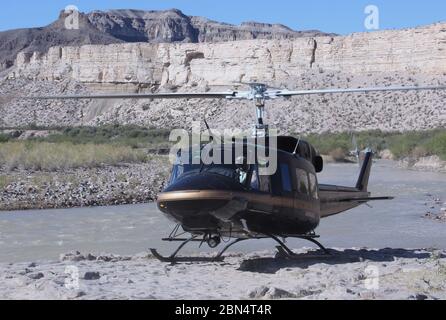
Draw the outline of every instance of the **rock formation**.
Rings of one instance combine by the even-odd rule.
[[[46,80],[56,80],[64,74],[81,83],[123,83],[144,84],[156,86],[195,86],[195,84],[216,85],[229,85],[235,82],[256,79],[268,82],[286,82],[312,70],[320,72],[339,72],[356,76],[384,73],[407,73],[433,75],[443,75],[446,71],[446,24],[438,24],[423,28],[398,31],[389,31],[353,34],[345,37],[314,37],[289,40],[260,40],[189,44],[117,44],[102,46],[52,47],[47,54],[29,53],[22,53],[18,55],[15,72],[21,76],[31,77]]]
[[[307,36],[327,35],[319,31],[294,31],[284,26],[256,23],[244,23],[240,26],[232,25],[213,21],[200,17],[190,17],[185,15],[179,10],[173,9],[165,11],[117,10],[105,11],[95,11],[86,14],[79,13],[79,30],[67,30],[65,26],[65,19],[70,15],[62,11],[58,19],[54,23],[42,28],[23,29],[0,32],[0,70],[11,67],[18,52],[22,51],[33,54],[33,52],[46,53],[51,46],[77,46],[87,44],[106,44],[128,42],[168,43],[179,42],[188,42],[192,43],[243,40],[248,39],[289,39]]]

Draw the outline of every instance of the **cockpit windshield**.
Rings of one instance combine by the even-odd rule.
[[[171,185],[184,178],[190,175],[195,175],[203,173],[217,175],[228,178],[242,185],[244,188],[264,192],[269,192],[269,184],[270,176],[261,176],[261,171],[260,169],[268,165],[268,161],[264,160],[263,158],[254,160],[257,155],[251,155],[252,149],[244,150],[243,156],[236,156],[238,150],[234,150],[234,146],[229,146],[233,150],[229,154],[232,161],[227,161],[226,153],[227,149],[222,150],[220,164],[213,162],[208,158],[202,158],[202,154],[201,149],[185,151],[179,151],[176,158],[169,183]],[[256,164],[249,164],[252,160]]]
[[[176,164],[173,169],[170,184],[172,184],[181,179],[191,174],[207,173],[214,174],[227,177],[243,185],[246,185],[249,176],[252,170],[250,166],[244,165],[211,164],[210,165],[198,164]]]

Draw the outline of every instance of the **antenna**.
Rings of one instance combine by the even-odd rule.
[[[293,155],[296,155],[297,151],[298,148],[301,140],[301,136],[299,136],[296,146],[293,152]]]
[[[209,137],[212,143],[215,143],[214,134],[211,129],[205,117],[203,120],[208,131],[209,135]],[[222,141],[221,136],[219,136],[220,140],[221,141]],[[217,136],[216,134],[215,136]]]

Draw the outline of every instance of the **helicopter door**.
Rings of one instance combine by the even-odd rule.
[[[254,166],[251,172],[250,189],[251,191],[256,193],[258,197],[271,197],[271,176],[263,176],[259,174],[258,166]],[[273,206],[270,201],[262,201],[258,202],[254,201],[251,205],[251,209],[255,211],[264,212],[270,213],[273,212]]]

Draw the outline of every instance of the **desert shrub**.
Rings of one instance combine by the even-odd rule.
[[[350,133],[331,133],[315,134],[307,136],[306,139],[316,147],[321,154],[330,155],[332,152],[340,154],[342,152],[346,153],[354,148],[352,141],[352,135],[355,135],[359,149],[369,147],[378,152],[386,149],[390,150],[396,159],[401,159],[407,157],[413,157],[418,158],[436,154],[446,161],[446,129],[436,129],[434,130],[402,132],[383,132],[378,130]]]
[[[34,141],[14,141],[0,144],[0,166],[4,167],[10,170],[21,168],[36,170],[57,170],[86,167],[84,168],[98,167],[106,165],[117,165],[123,163],[132,163],[143,162],[147,160],[147,156],[143,151],[133,149],[127,146],[100,145],[94,144],[74,144],[70,142],[54,143]]]
[[[438,131],[427,141],[425,145],[428,152],[433,155],[438,155],[441,159],[446,161],[446,131]]]
[[[5,134],[0,134],[0,143],[2,143],[6,142],[10,140],[10,136]]]
[[[338,149],[338,151],[341,150],[344,154],[351,150],[352,146],[351,138],[350,134],[346,133],[340,133],[336,134],[330,133],[324,133],[322,134],[316,134],[310,135],[305,138],[309,142],[316,147],[321,154],[329,155],[331,151]]]
[[[46,138],[42,138],[37,140],[49,142],[70,142],[74,144],[112,144],[129,146],[133,148],[145,147],[163,144],[164,145],[168,145],[168,141],[170,130],[166,129],[149,128],[132,125],[104,125],[106,126],[92,127],[80,127],[66,128],[63,130]]]
[[[347,154],[344,150],[340,148],[333,149],[335,150],[330,151],[329,155],[336,161],[342,161],[346,158]]]
[[[2,175],[0,175],[0,190],[1,190],[8,186],[11,181],[11,180],[8,176]]]
[[[411,152],[411,156],[415,158],[419,158],[426,157],[429,153],[425,146],[416,146]]]

